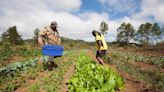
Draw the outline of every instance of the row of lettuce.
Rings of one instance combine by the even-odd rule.
[[[129,61],[139,62],[143,62],[153,65],[157,66],[161,68],[164,68],[164,56],[147,56],[139,54],[136,54],[128,52],[113,52],[118,55],[117,56],[121,57]]]
[[[85,54],[87,53],[82,52],[78,58],[76,63],[77,63],[75,67],[76,68],[75,73],[68,82],[68,91],[71,92],[116,92],[116,90],[123,90],[124,88],[124,82],[123,78],[114,71],[111,68],[107,67],[97,64],[90,58]]]

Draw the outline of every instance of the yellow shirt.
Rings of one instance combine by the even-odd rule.
[[[101,41],[103,46],[100,47],[100,50],[107,50],[108,49],[107,44],[103,35],[101,33],[101,37],[100,35],[96,35],[95,40],[97,41],[100,40]],[[96,41],[97,44],[97,49],[98,47],[98,43]]]

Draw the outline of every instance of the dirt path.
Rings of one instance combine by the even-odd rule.
[[[62,82],[59,92],[67,92],[68,88],[67,81],[68,83],[68,81],[74,73],[74,69],[75,71],[74,66],[76,64],[72,64],[63,77],[64,79]]]
[[[125,72],[121,71],[123,72],[119,71],[120,75],[124,78],[125,82],[125,90],[123,91],[119,91],[122,92],[147,92],[143,90],[147,90],[147,89],[144,84],[143,82],[136,80],[136,79]]]
[[[115,66],[111,65],[108,66],[110,67],[119,73],[125,80],[125,90],[123,91],[119,91],[122,92],[148,92],[150,91],[145,91],[143,90],[147,90],[145,86],[143,85],[145,84],[137,80],[125,72],[121,71],[118,71]],[[97,61],[94,54],[93,55],[92,51],[88,51],[88,54],[92,59]]]

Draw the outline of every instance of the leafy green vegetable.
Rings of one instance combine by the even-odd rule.
[[[107,67],[100,65],[97,64],[88,57],[85,53],[81,53],[77,60],[77,63],[75,73],[72,78],[68,81],[68,91],[71,92],[115,92],[116,89],[123,89],[124,87],[124,80],[116,73],[111,69]]]

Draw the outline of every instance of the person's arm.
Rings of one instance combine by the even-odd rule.
[[[100,40],[97,41],[98,47],[98,49],[99,51],[102,45],[102,41]]]
[[[100,35],[97,35],[96,38],[96,42],[98,46],[98,50],[100,53],[101,50],[100,49],[102,45],[102,43]]]
[[[38,36],[38,44],[42,47],[44,43],[43,40],[42,36]]]
[[[39,32],[38,37],[38,42],[40,46],[42,46],[46,43],[44,41],[46,34],[46,30],[44,29],[43,31]]]

